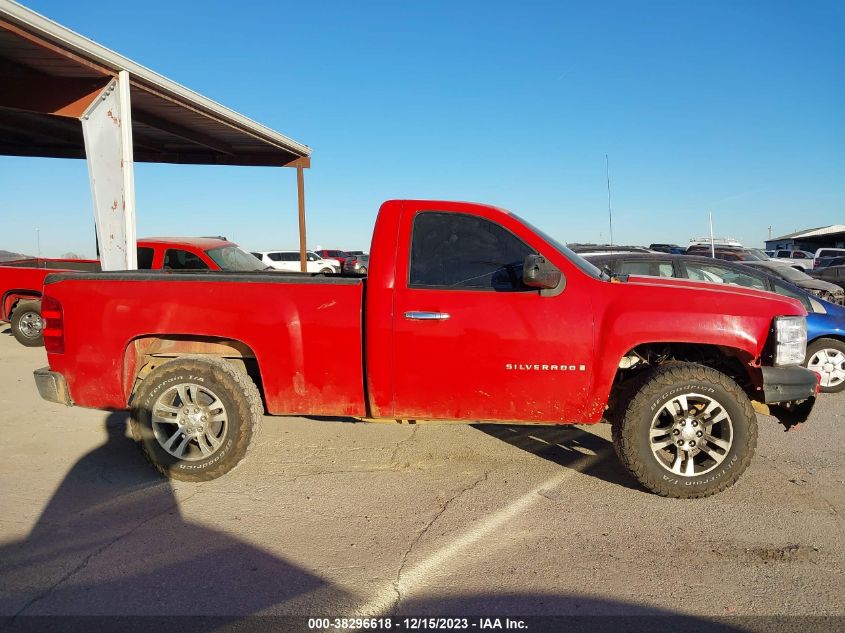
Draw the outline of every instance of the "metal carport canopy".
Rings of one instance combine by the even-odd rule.
[[[103,228],[99,225],[106,209],[94,185],[116,177],[112,163],[120,163],[123,203],[131,220],[124,248],[134,241],[134,187],[132,162],[270,166],[286,166],[298,168],[301,251],[305,248],[303,170],[310,166],[310,148],[215,102],[11,0],[0,0],[0,154],[62,158],[88,158],[95,212],[102,249]],[[109,119],[121,128],[122,122],[131,121],[120,134],[109,130]],[[103,156],[119,156],[122,160],[107,162]],[[104,168],[106,178],[95,170]]]

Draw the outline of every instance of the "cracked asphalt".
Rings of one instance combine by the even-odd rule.
[[[845,615],[843,521],[845,502],[845,394],[822,396],[810,422],[797,432],[784,433],[773,419],[759,415],[760,435],[755,461],[736,486],[713,498],[685,501],[657,498],[638,487],[615,460],[608,426],[544,427],[436,425],[404,426],[302,418],[266,418],[258,442],[239,469],[218,480],[198,485],[159,479],[127,436],[125,415],[51,405],[39,399],[30,373],[47,362],[43,350],[19,347],[3,325],[0,329],[0,409],[3,434],[0,491],[0,615],[209,615],[290,614],[321,616],[400,614],[456,615],[681,614],[692,616],[757,615]]]

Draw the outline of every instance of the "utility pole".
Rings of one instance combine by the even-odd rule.
[[[40,236],[40,229],[36,227],[37,254],[37,258],[41,258]]]
[[[607,153],[606,155],[606,175],[607,181],[608,203],[609,225],[610,241],[610,245],[613,246],[612,212],[611,201],[611,194],[609,172],[609,158]]]
[[[710,231],[711,251],[711,258],[715,259],[715,248],[713,228],[712,215],[712,211],[708,210],[709,224]]]

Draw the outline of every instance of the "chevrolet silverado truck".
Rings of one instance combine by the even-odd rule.
[[[817,374],[801,367],[806,347],[805,309],[796,301],[767,292],[688,281],[607,275],[512,213],[487,205],[436,201],[388,201],[381,207],[373,236],[368,277],[328,277],[261,273],[184,273],[128,272],[53,274],[46,278],[43,300],[44,338],[49,366],[34,372],[40,395],[48,401],[109,410],[129,409],[131,433],[156,469],[165,476],[190,481],[210,480],[231,470],[242,460],[264,414],[348,416],[365,420],[490,422],[535,424],[612,423],[613,444],[624,466],[644,487],[660,495],[687,498],[711,495],[735,483],[752,459],[758,437],[753,399],[802,421],[810,414],[818,389]]]
[[[38,258],[12,261],[0,265],[0,322],[10,322],[13,336],[23,345],[33,347],[43,345],[40,301],[44,280],[48,274],[59,272],[93,272],[101,270],[99,260],[57,259]],[[181,238],[163,237],[138,240],[138,269],[191,270],[234,270],[241,271],[262,270],[267,268],[232,242],[217,238]]]

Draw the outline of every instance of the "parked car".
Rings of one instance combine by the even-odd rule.
[[[394,200],[381,205],[372,239],[377,275],[366,278],[263,274],[240,276],[154,275],[144,271],[51,276],[46,279],[43,311],[48,365],[33,375],[40,394],[49,401],[110,410],[130,409],[131,432],[160,474],[198,482],[222,476],[243,460],[263,413],[350,416],[364,419],[519,423],[597,423],[609,415],[616,452],[632,477],[658,495],[693,499],[718,493],[734,483],[751,461],[757,437],[757,421],[750,399],[764,401],[785,425],[806,420],[814,407],[818,385],[816,373],[799,366],[806,353],[806,316],[800,303],[767,292],[679,280],[613,279],[515,215],[488,205],[441,201]]]
[[[280,250],[276,251],[268,251],[252,252],[252,255],[261,260],[261,262],[277,270],[292,272],[301,272],[300,252],[292,250],[285,251]],[[306,272],[311,273],[333,273],[340,272],[339,267],[321,257],[316,253],[312,251],[306,251]]]
[[[349,256],[347,252],[340,250],[325,249],[321,249],[321,250],[314,251],[321,257],[325,259],[332,259],[338,261],[338,266],[342,269],[346,259]]]
[[[818,279],[829,282],[845,289],[845,265],[831,265],[811,272],[810,275]]]
[[[590,262],[615,274],[682,278],[721,284],[732,284],[771,292],[799,300],[808,312],[807,321],[808,348],[803,365],[821,374],[821,389],[827,392],[838,392],[845,389],[845,343],[845,307],[818,299],[814,294],[769,273],[767,268],[752,267],[745,263],[716,261],[711,258],[692,256],[648,255],[629,254],[589,257]]]
[[[649,248],[638,246],[600,244],[592,244],[570,243],[565,246],[573,252],[583,257],[590,255],[606,254],[611,253],[648,253],[652,252]]]
[[[364,275],[368,273],[369,265],[369,256],[364,254],[356,254],[349,252],[349,257],[345,260],[343,270],[346,273],[359,274]]]
[[[784,259],[791,260],[790,263],[793,267],[809,270],[813,269],[814,265],[814,254],[803,250],[777,250],[775,254],[775,259]]]
[[[814,271],[817,271],[830,266],[834,266],[845,265],[845,256],[836,256],[834,257],[823,257],[815,260]]]
[[[13,336],[23,345],[33,347],[42,345],[41,295],[45,277],[52,272],[94,272],[100,270],[100,262],[96,260],[29,259],[5,262],[0,267],[0,322],[10,322]],[[137,262],[139,270],[223,270],[244,272],[261,270],[267,267],[229,240],[218,238],[180,237],[154,237],[139,239],[137,243]]]
[[[841,257],[845,257],[845,248],[837,248],[828,247],[824,248],[817,249],[813,255],[815,261],[816,260],[826,258]]]
[[[715,258],[727,261],[769,261],[770,259],[763,250],[738,246],[716,244],[712,250],[710,245],[696,244],[691,244],[687,249],[685,254],[709,257],[715,252]]]
[[[777,276],[829,302],[841,305],[845,304],[845,290],[834,284],[813,277],[802,271],[789,266],[779,265],[773,262],[746,261],[743,265],[760,269]]]
[[[654,243],[650,244],[648,248],[652,251],[659,252],[663,252],[673,254],[682,254],[686,252],[686,250],[684,247],[674,244]]]

